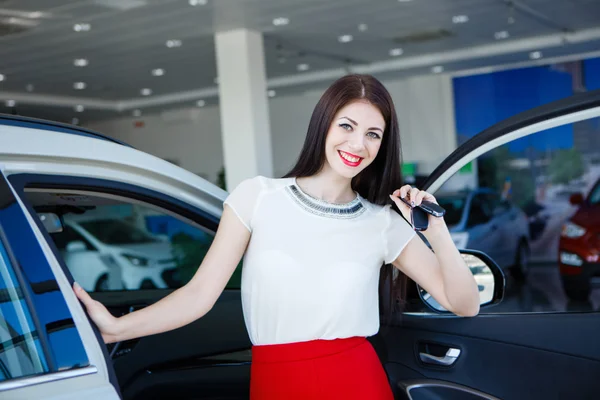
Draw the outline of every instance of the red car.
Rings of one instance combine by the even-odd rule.
[[[559,266],[564,288],[568,297],[574,300],[584,301],[588,299],[591,289],[591,281],[593,277],[600,277],[600,178],[585,199],[581,193],[573,194],[570,198],[571,204],[579,206],[575,213],[563,226],[559,244]]]

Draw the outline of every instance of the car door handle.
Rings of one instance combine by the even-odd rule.
[[[425,352],[420,352],[420,358],[423,363],[434,365],[445,366],[449,366],[453,365],[461,354],[461,350],[456,348],[449,348],[446,353],[443,357],[439,356],[435,356]]]

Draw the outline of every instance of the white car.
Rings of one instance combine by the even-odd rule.
[[[104,212],[98,215],[65,216],[63,233],[68,237],[68,241],[61,250],[66,263],[75,280],[88,291],[103,291],[125,289],[149,289],[170,287],[163,275],[176,267],[173,248],[168,238],[150,233],[143,227]]]

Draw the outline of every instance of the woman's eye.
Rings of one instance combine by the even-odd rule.
[[[368,132],[367,135],[375,139],[379,139],[380,137],[380,135],[374,132]]]
[[[348,131],[352,130],[352,129],[351,125],[344,123],[338,125],[344,129],[344,130]]]

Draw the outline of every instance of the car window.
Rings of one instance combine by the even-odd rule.
[[[596,205],[600,203],[600,181],[599,183],[595,185],[595,186],[590,193],[589,197],[589,201],[590,205]]]
[[[488,204],[486,204],[485,200],[482,195],[477,195],[473,197],[471,201],[468,219],[468,227],[474,227],[489,222],[491,216]]]
[[[455,225],[461,222],[463,215],[466,202],[466,196],[462,195],[443,194],[437,196],[436,199],[440,205],[446,210],[444,217],[446,224],[450,226]]]
[[[28,304],[24,301],[23,289],[19,284],[3,243],[0,240],[0,381],[19,378],[40,373],[49,372],[48,364],[39,341],[39,335],[35,327]]]
[[[193,276],[202,262],[214,239],[214,232],[167,210],[124,197],[108,197],[100,193],[87,193],[83,196],[79,191],[77,196],[69,196],[69,202],[80,202],[83,208],[71,203],[71,208],[57,207],[54,211],[60,214],[64,227],[63,231],[50,234],[73,277],[82,287],[91,292],[157,289],[174,289],[186,284]],[[57,193],[30,191],[25,190],[25,195],[35,208],[49,210],[48,200],[56,201]],[[231,289],[240,289],[240,267],[226,286]],[[61,191],[60,195],[67,199],[69,192]]]
[[[472,161],[473,168],[460,170],[437,190],[440,194],[452,190],[476,191],[486,189],[485,200],[480,194],[473,198],[469,218],[469,225],[485,222],[490,209],[509,211],[504,218],[499,218],[496,225],[501,229],[492,230],[480,238],[470,231],[464,230],[466,248],[484,251],[504,270],[506,277],[506,296],[502,303],[492,308],[482,309],[481,313],[600,311],[600,259],[598,255],[600,232],[600,207],[589,207],[600,202],[600,118],[593,118],[541,131],[515,140],[486,152]],[[570,200],[575,193],[589,200],[581,204],[572,204]],[[460,232],[452,231],[453,235],[460,236]]]

